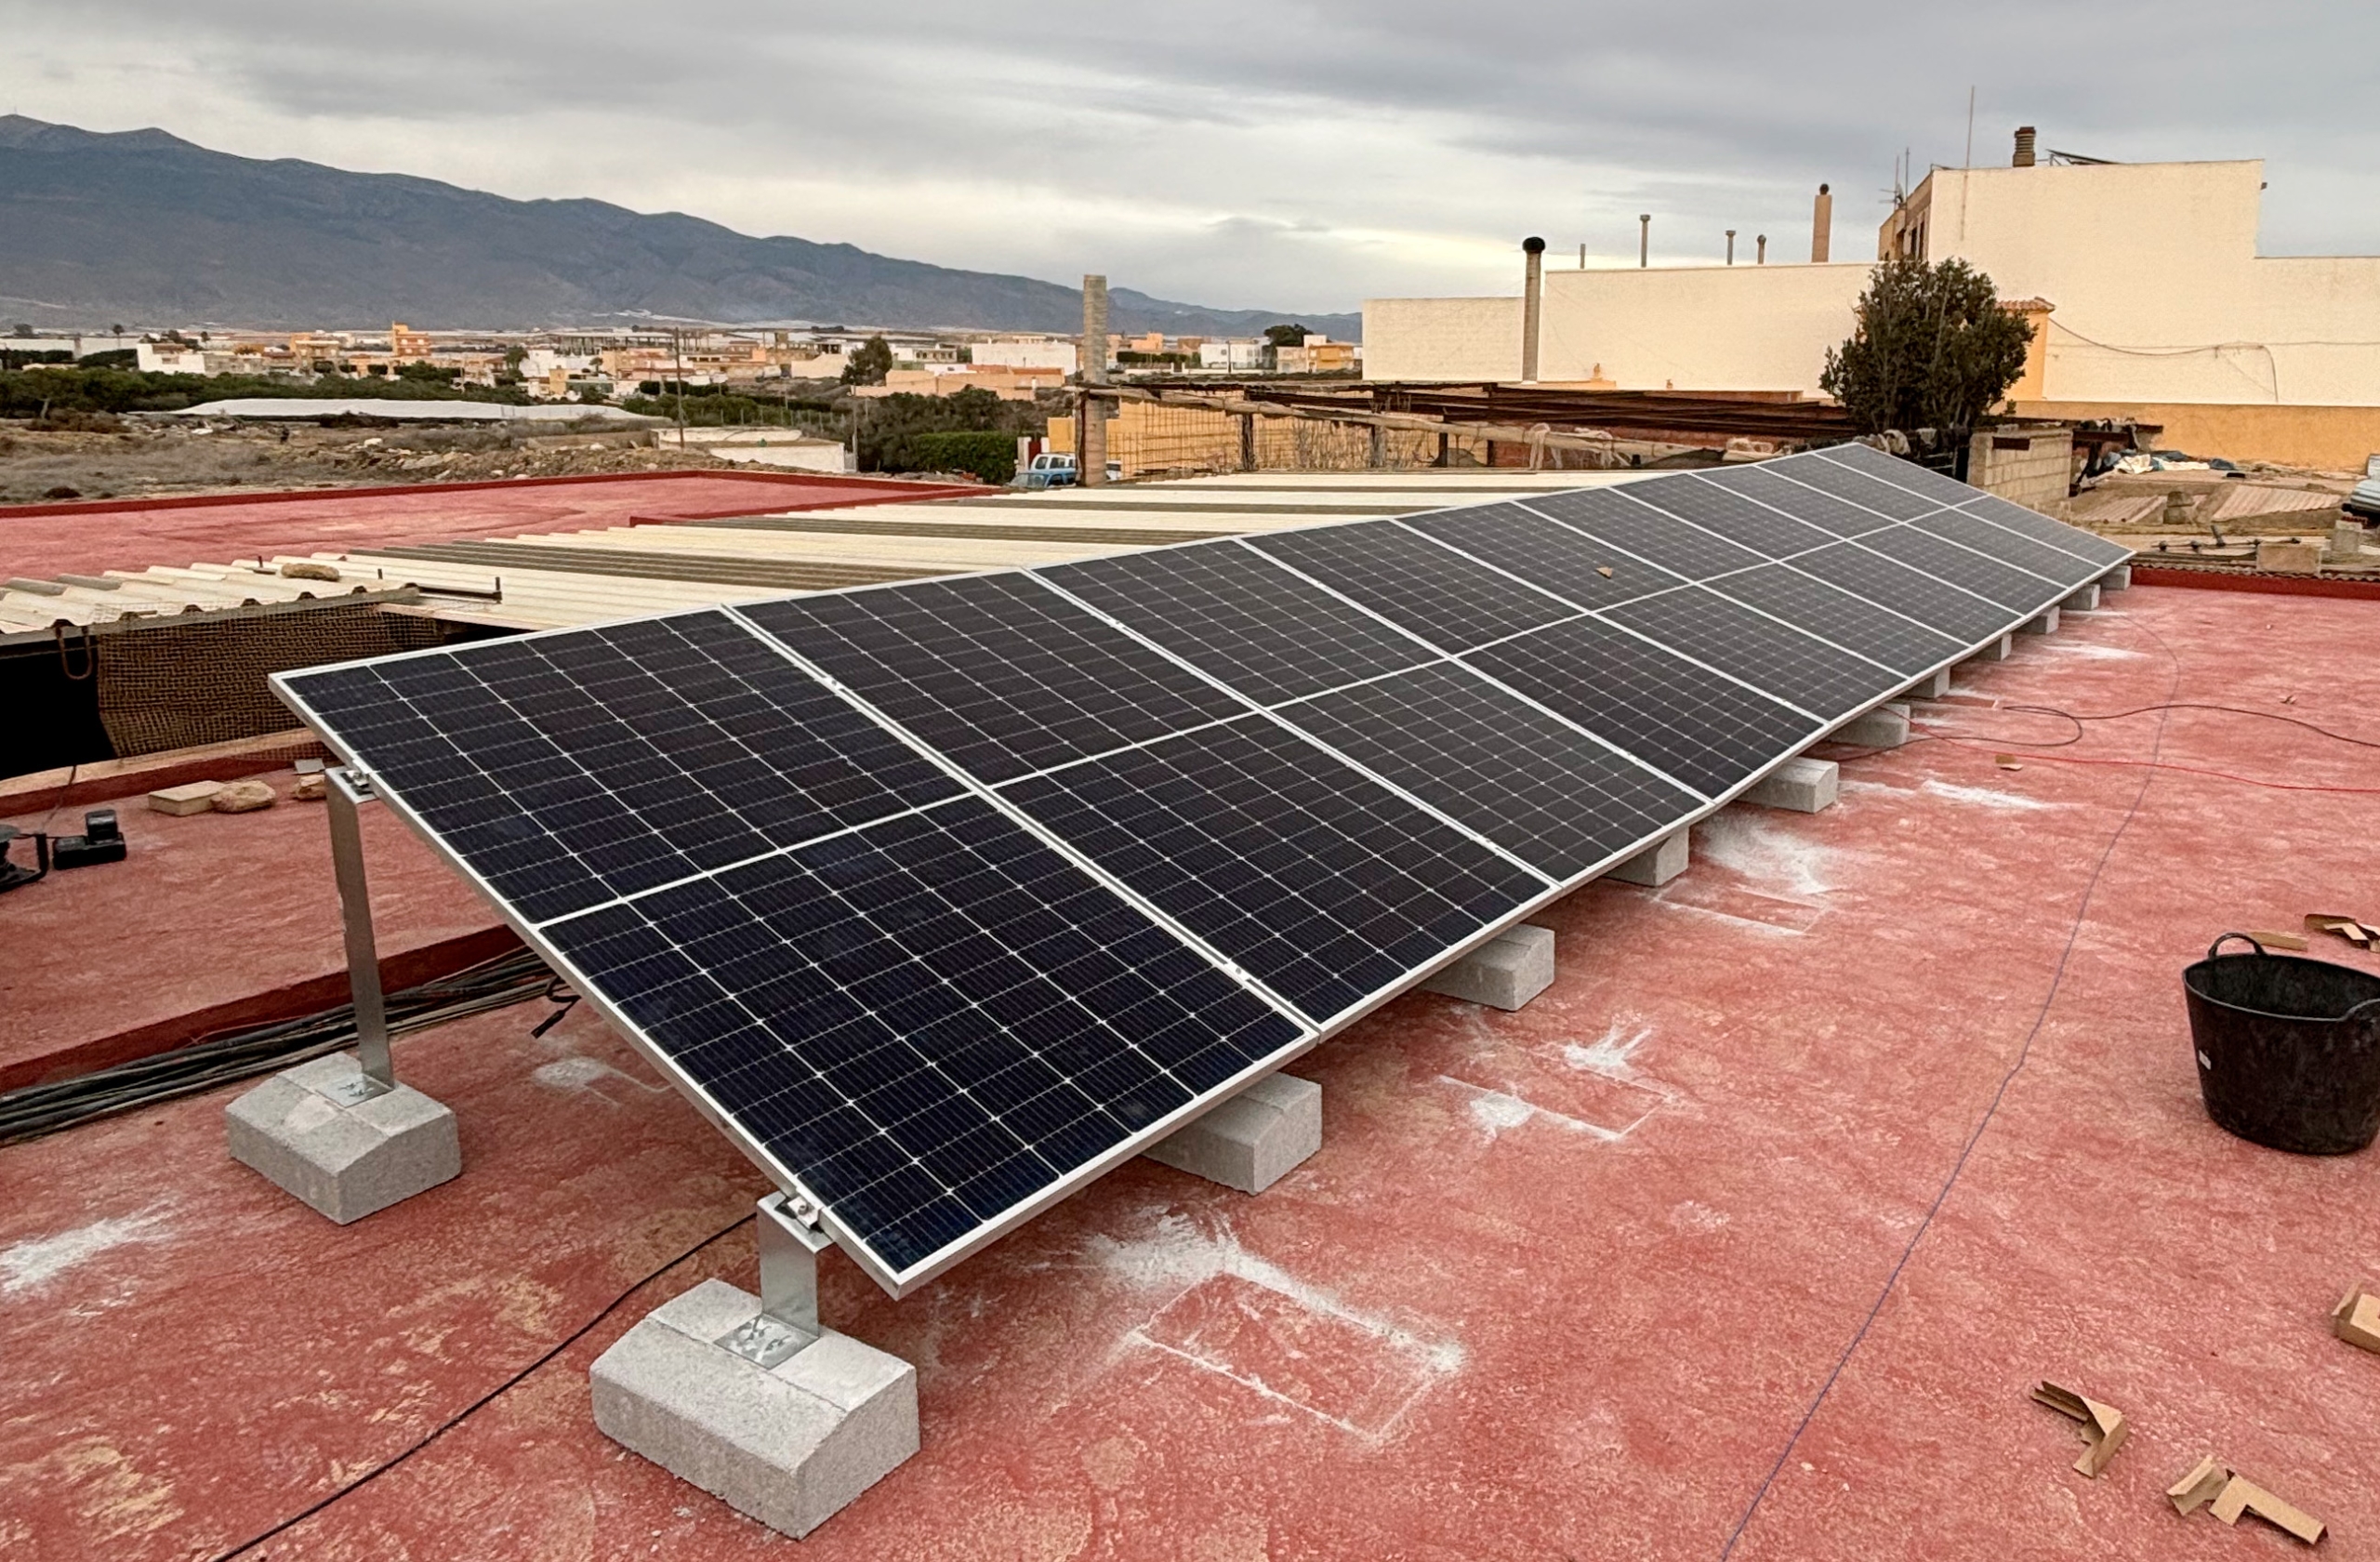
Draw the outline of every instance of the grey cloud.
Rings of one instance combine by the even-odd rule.
[[[1817,181],[1837,189],[1837,253],[1859,254],[1885,206],[1894,157],[1958,162],[1970,83],[1977,88],[1976,159],[2000,162],[2013,124],[2040,124],[2048,144],[2123,159],[2266,156],[2272,183],[2264,242],[2273,253],[2380,250],[2380,131],[2362,111],[2380,11],[2303,4],[1941,7],[1686,4],[1665,7],[1280,3],[827,6],[746,0],[659,11],[647,4],[495,5],[442,0],[396,7],[91,0],[72,9],[0,3],[20,55],[24,112],[113,129],[157,117],[89,61],[136,56],[200,117],[165,127],[210,141],[209,114],[287,156],[352,146],[359,116],[390,131],[373,165],[486,181],[510,194],[590,194],[957,264],[1068,278],[1088,268],[1159,295],[1213,302],[1345,309],[1368,293],[1505,287],[1517,236],[1540,232],[1563,253],[1633,256],[1636,211],[1655,211],[1657,254],[1715,259],[1728,226],[1799,253]]]

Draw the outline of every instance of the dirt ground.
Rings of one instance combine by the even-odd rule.
[[[440,483],[732,466],[692,446],[682,451],[643,429],[535,434],[470,426],[350,427],[229,424],[190,426],[129,418],[79,430],[34,429],[20,421],[0,420],[0,504],[315,487]]]

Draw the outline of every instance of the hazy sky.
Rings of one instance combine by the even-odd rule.
[[[1969,86],[1976,86],[1975,161],[2004,163],[2014,126],[2038,124],[2043,146],[2128,161],[2265,157],[2267,253],[2380,252],[2380,118],[2373,113],[2380,6],[2288,3],[1959,7],[1796,4],[1563,5],[1367,3],[1051,4],[537,3],[0,0],[0,108],[98,130],[157,126],[223,152],[418,174],[517,197],[582,195],[958,266],[1073,281],[1089,269],[1158,296],[1225,307],[1351,310],[1368,295],[1516,291],[1520,236],[1542,233],[1554,259],[1633,262],[1638,211],[1653,212],[1656,262],[1715,261],[1731,226],[1744,259],[1763,231],[1784,258],[1807,256],[1809,198],[1821,179],[1836,189],[1836,256],[1869,254],[1904,146],[1918,166],[1964,159]]]

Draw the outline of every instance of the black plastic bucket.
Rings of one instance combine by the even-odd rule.
[[[2206,959],[2185,969],[2184,983],[2203,1099],[2212,1120],[2232,1133],[2275,1149],[2311,1155],[2341,1155],[2366,1148],[2380,1129],[2380,977],[2332,962],[2269,953],[2245,933],[2227,933],[2211,946]],[[2218,954],[2225,943],[2237,937],[2252,945],[2254,953]]]

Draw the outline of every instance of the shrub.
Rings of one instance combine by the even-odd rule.
[[[917,434],[909,442],[919,466],[928,470],[971,473],[985,483],[1005,484],[1015,474],[1016,436],[1004,432],[982,430],[955,430]]]

